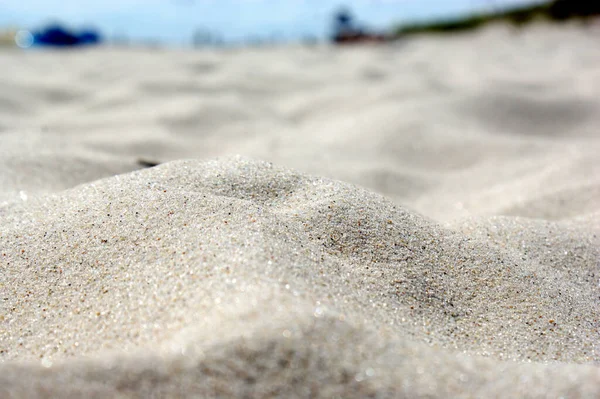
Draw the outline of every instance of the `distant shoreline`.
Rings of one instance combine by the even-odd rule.
[[[474,14],[461,17],[439,19],[423,22],[402,24],[393,30],[395,37],[413,34],[434,33],[450,33],[474,30],[493,22],[505,22],[518,27],[537,21],[563,22],[576,19],[584,21],[594,17],[600,16],[600,4],[578,0],[558,0],[539,4],[518,7],[494,13]]]

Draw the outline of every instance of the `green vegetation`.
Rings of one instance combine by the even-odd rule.
[[[576,18],[583,19],[600,15],[600,1],[594,0],[556,0],[548,2],[516,8],[496,13],[472,15],[464,17],[452,19],[431,21],[422,23],[406,24],[399,26],[394,33],[399,36],[402,35],[420,33],[442,33],[466,31],[476,29],[490,22],[506,22],[518,26],[524,25],[536,20],[545,20],[558,22]]]

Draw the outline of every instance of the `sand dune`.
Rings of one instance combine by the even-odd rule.
[[[591,46],[598,31],[574,26],[555,28],[540,25],[516,34],[500,26],[453,38],[418,38],[391,46],[353,49],[307,48],[236,50],[208,52],[99,49],[80,52],[5,52],[8,75],[0,77],[0,162],[2,166],[0,200],[0,396],[15,397],[416,397],[592,397],[600,395],[600,238],[600,145],[597,130],[600,120],[598,50]],[[163,163],[143,170],[144,163]]]

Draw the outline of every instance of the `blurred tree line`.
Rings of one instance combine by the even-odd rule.
[[[553,0],[545,3],[519,7],[495,13],[474,15],[461,18],[445,20],[440,20],[424,23],[406,24],[399,27],[395,30],[396,35],[402,35],[416,33],[437,33],[463,31],[475,29],[487,23],[497,21],[505,21],[517,26],[521,26],[536,20],[546,20],[559,22],[574,19],[586,19],[600,15],[600,1],[596,0]]]

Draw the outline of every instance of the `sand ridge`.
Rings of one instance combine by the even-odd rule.
[[[589,363],[598,362],[597,286],[595,279],[564,279],[553,266],[517,257],[510,251],[502,251],[481,240],[469,240],[364,189],[326,179],[312,178],[262,162],[237,157],[204,163],[196,161],[173,162],[140,172],[109,178],[25,205],[13,227],[3,230],[3,260],[9,266],[1,286],[8,288],[4,322],[12,326],[2,338],[5,360],[41,359],[42,365],[57,363],[76,355],[94,355],[117,350],[134,351],[180,348],[179,357],[197,363],[213,340],[259,339],[254,348],[269,359],[261,342],[299,336],[303,338],[285,350],[290,361],[315,349],[311,336],[315,321],[327,317],[332,325],[316,335],[363,335],[354,323],[361,325],[378,340],[370,345],[410,347],[410,341],[424,343],[453,352],[490,356],[500,359]],[[243,344],[237,356],[227,361],[254,362]],[[235,375],[236,367],[215,379],[213,390]],[[597,267],[593,257],[580,266],[590,274]],[[353,360],[358,364],[371,356],[368,350]],[[270,370],[275,374],[289,372],[284,366]]]

